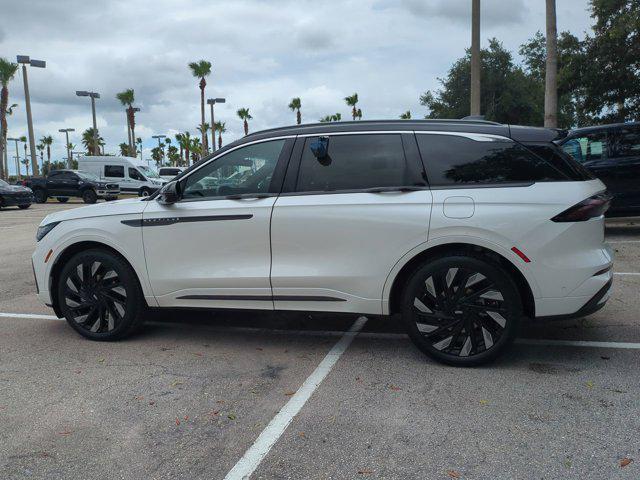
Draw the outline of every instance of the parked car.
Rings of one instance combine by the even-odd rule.
[[[96,206],[53,213],[40,223],[33,260],[39,298],[87,339],[110,340],[126,337],[142,324],[147,307],[219,308],[345,312],[399,318],[418,349],[440,361],[455,365],[475,365],[494,359],[512,342],[523,318],[580,317],[600,309],[608,299],[612,281],[612,253],[604,242],[604,216],[610,200],[604,186],[552,143],[558,132],[548,129],[502,125],[484,121],[368,121],[307,125],[269,130],[248,135],[195,164],[151,198],[122,200],[106,209]],[[223,180],[245,172],[238,183]]]
[[[603,181],[613,196],[611,207],[607,213],[608,216],[619,216],[640,215],[640,121],[631,123],[614,124],[582,128],[571,131],[568,136],[559,142],[563,150]]]
[[[158,172],[159,176],[163,179],[169,181],[173,179],[183,171],[187,168],[185,167],[161,167]]]
[[[11,185],[0,178],[0,208],[11,206],[17,206],[21,209],[26,209],[30,207],[34,200],[32,189],[19,185]]]
[[[86,156],[84,157],[79,157],[78,164],[79,168],[85,171],[89,172],[106,181],[118,184],[122,193],[132,193],[142,196],[148,196],[155,192],[167,182],[161,177],[143,161],[133,157],[101,156]]]
[[[85,203],[95,203],[98,199],[113,200],[117,199],[120,190],[117,184],[102,181],[93,175],[84,171],[63,169],[59,170],[52,170],[46,177],[32,177],[23,181],[23,185],[32,188],[36,203],[45,203],[49,197],[55,197],[59,202],[63,203],[67,202],[70,197],[81,197]]]

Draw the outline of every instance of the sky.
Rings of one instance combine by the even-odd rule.
[[[90,99],[75,96],[76,89],[100,92],[97,108],[97,127],[106,141],[106,152],[118,154],[118,145],[127,139],[125,113],[114,94],[128,88],[134,89],[139,112],[136,118],[136,136],[143,138],[145,160],[156,143],[150,136],[160,134],[171,136],[187,130],[194,136],[200,120],[198,79],[192,77],[187,63],[204,59],[213,62],[213,72],[207,79],[206,97],[226,97],[227,103],[215,106],[216,121],[226,121],[227,133],[222,136],[225,144],[243,135],[242,123],[235,113],[238,108],[248,107],[252,116],[250,131],[295,124],[295,114],[287,108],[290,98],[301,97],[303,123],[314,122],[325,115],[340,112],[344,120],[351,117],[343,98],[357,91],[364,119],[390,119],[409,109],[414,118],[422,118],[427,111],[418,103],[421,92],[438,88],[438,78],[443,78],[454,61],[463,55],[470,42],[471,0],[108,0],[0,0],[0,56],[15,62],[16,54],[47,61],[46,69],[30,68],[28,74],[36,142],[44,135],[53,135],[52,161],[66,157],[64,134],[57,132],[62,128],[76,128],[70,139],[81,150],[80,133],[91,125]],[[545,31],[545,0],[481,0],[481,35],[483,48],[495,36],[517,57],[517,48],[537,31]],[[591,24],[587,0],[558,0],[557,5],[558,31],[568,30],[582,39]],[[9,84],[10,102],[19,106],[8,120],[8,137],[27,135],[22,73]],[[13,142],[9,144],[10,157],[16,154]]]

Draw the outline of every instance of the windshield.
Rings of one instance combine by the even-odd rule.
[[[82,171],[77,171],[75,172],[81,179],[91,181],[99,181],[100,179],[95,175],[94,174]]]
[[[154,178],[160,178],[160,177],[156,171],[149,167],[140,165],[142,166],[137,166],[137,168],[143,172],[147,177]]]

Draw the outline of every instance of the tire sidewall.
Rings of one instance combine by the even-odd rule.
[[[97,202],[97,195],[95,191],[90,189],[89,190],[85,190],[82,195],[82,196],[84,203],[92,204]]]
[[[46,203],[47,199],[47,196],[45,191],[41,189],[36,189],[34,192],[34,198],[36,202],[36,203],[43,204],[41,203]]]
[[[58,304],[62,313],[71,327],[83,336],[92,340],[104,341],[117,340],[131,333],[139,323],[139,318],[143,315],[142,293],[135,274],[131,268],[125,261],[114,254],[101,250],[89,250],[73,256],[65,265],[59,275],[57,288]],[[68,277],[84,260],[97,261],[107,264],[116,271],[126,292],[127,298],[124,318],[116,328],[110,332],[96,333],[82,328],[73,318],[65,302],[64,289]]]
[[[521,296],[516,285],[507,272],[498,265],[479,258],[459,255],[447,257],[431,261],[417,268],[410,277],[404,289],[402,297],[402,320],[409,336],[413,342],[422,352],[439,361],[453,366],[475,366],[489,362],[501,354],[513,341],[518,333],[523,313]],[[447,354],[436,349],[429,343],[419,331],[414,320],[413,305],[415,293],[428,277],[437,271],[446,268],[455,268],[457,267],[471,269],[482,274],[494,282],[503,295],[508,314],[507,323],[500,338],[489,350],[469,357],[461,357]]]

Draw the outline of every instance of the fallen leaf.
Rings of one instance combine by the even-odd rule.
[[[218,404],[224,404],[224,400],[219,400],[215,402]]]
[[[626,457],[620,460],[620,467],[622,468],[627,466],[634,461],[631,459]]]
[[[149,405],[155,405],[155,401],[151,401],[150,400]]]
[[[59,436],[60,435],[66,436],[71,434],[74,433],[70,430],[64,430],[66,431],[58,432]]]
[[[283,395],[288,396],[292,396],[297,392],[295,391],[288,391]]]
[[[587,388],[591,388],[590,389],[594,387],[594,382],[592,381],[587,381],[586,384]]]
[[[197,352],[193,354],[196,356],[201,357],[204,355],[202,353],[198,352]]]
[[[175,381],[171,383],[171,386],[178,386],[183,384],[183,382],[179,381]]]
[[[299,436],[301,437],[305,437],[305,433],[303,432],[299,432]]]
[[[373,470],[367,469],[359,469],[357,473],[361,475],[371,474],[374,473]]]
[[[189,420],[189,416],[185,416],[184,419],[184,421],[188,421]]]
[[[75,372],[76,374],[80,374],[81,372],[81,370],[76,370]]]
[[[136,400],[142,400],[145,398],[142,396],[137,396],[133,398]]]
[[[180,425],[180,421],[179,418],[176,417],[176,418],[175,422],[178,427]]]
[[[105,358],[101,358],[97,360],[99,363],[103,363],[105,362]]]
[[[458,472],[454,470],[447,470],[447,475],[451,478],[457,478],[455,479],[461,478],[461,474]]]
[[[401,389],[400,387],[390,384],[389,383],[389,388],[393,391],[400,391]]]
[[[488,405],[489,401],[488,403],[488,400],[486,400],[482,399],[481,401],[480,399],[480,404],[483,405]]]
[[[232,420],[236,420],[236,415],[232,413],[228,414],[228,419]]]
[[[256,347],[256,350],[261,351],[263,351],[263,348],[259,347]]]
[[[213,410],[209,412],[209,415],[213,416],[217,416],[219,414],[219,410]]]

